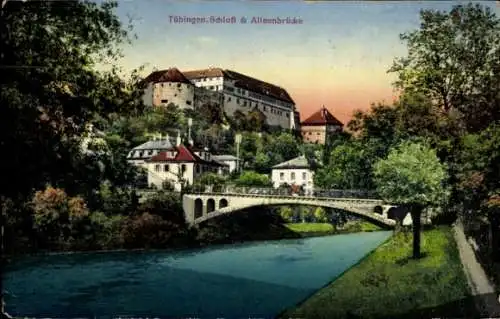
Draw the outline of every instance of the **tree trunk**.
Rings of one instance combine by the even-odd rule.
[[[421,218],[422,208],[418,205],[412,205],[411,210],[412,223],[413,235],[413,258],[416,259],[420,258],[421,254],[420,254],[421,228]]]

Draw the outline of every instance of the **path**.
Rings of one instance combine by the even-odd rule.
[[[476,306],[482,317],[496,318],[500,318],[500,305],[499,296],[490,282],[482,267],[477,260],[474,252],[471,246],[467,241],[462,224],[456,222],[453,228],[457,246],[467,279],[473,295],[475,298]]]

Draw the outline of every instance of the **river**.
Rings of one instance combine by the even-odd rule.
[[[273,318],[283,310],[297,304],[334,279],[357,262],[391,236],[392,232],[380,231],[301,239],[249,243],[177,252],[155,251],[68,254],[27,257],[14,261],[4,269],[3,288],[6,293],[6,310],[10,315],[35,317],[100,318],[121,316],[175,318],[183,317],[212,318]]]

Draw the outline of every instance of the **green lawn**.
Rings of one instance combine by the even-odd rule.
[[[332,225],[328,223],[289,223],[285,225],[291,230],[295,232],[301,233],[320,232],[331,232],[334,230]]]
[[[371,223],[364,221],[355,221],[353,222],[349,222],[342,228],[335,230],[331,224],[327,223],[289,223],[284,225],[292,231],[299,233],[306,234],[332,234],[349,232],[370,231],[374,231],[381,230],[381,228]]]
[[[422,232],[422,250],[424,257],[418,261],[407,258],[411,255],[411,234],[406,235],[402,234],[395,235],[366,258],[335,281],[316,293],[295,309],[287,311],[281,318],[408,318],[453,317],[466,317],[470,318],[475,316],[473,302],[469,295],[469,290],[450,227],[444,227]]]

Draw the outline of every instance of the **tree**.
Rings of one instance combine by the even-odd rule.
[[[449,116],[454,113],[464,122],[466,130],[475,131],[485,128],[493,121],[500,119],[499,97],[500,45],[500,21],[490,9],[479,4],[470,4],[466,5],[457,5],[449,12],[430,10],[421,11],[421,29],[400,35],[402,41],[406,41],[408,48],[408,56],[396,60],[389,72],[394,72],[399,76],[395,86],[405,92],[419,92],[429,97],[433,103]]]
[[[244,171],[239,177],[239,178],[235,180],[235,184],[239,186],[243,186],[250,187],[252,186],[257,187],[269,187],[273,184],[272,183],[268,175],[262,174],[257,173],[253,171]]]
[[[447,196],[447,190],[444,185],[447,177],[446,166],[440,162],[434,150],[423,144],[416,143],[407,141],[402,143],[398,147],[391,150],[387,158],[379,161],[374,165],[374,176],[378,192],[384,200],[392,203],[407,206],[411,214],[413,223],[413,258],[420,258],[420,232],[421,214],[423,209],[431,205],[437,205],[444,202]]]
[[[371,167],[376,158],[372,153],[368,146],[359,141],[350,141],[333,149],[330,155],[329,163],[322,168],[318,170],[314,177],[314,184],[322,188],[349,189],[357,188],[362,189],[369,189],[373,187],[372,184]]]
[[[292,135],[288,133],[282,133],[278,135],[270,135],[267,141],[263,146],[264,152],[270,155],[275,159],[272,164],[275,165],[282,161],[286,161],[294,158],[300,155],[299,143],[296,138]]]
[[[319,222],[324,223],[328,221],[328,217],[325,209],[321,207],[317,207],[314,211],[314,216],[317,222]]]
[[[108,71],[96,71],[95,67],[98,63],[112,61],[120,55],[115,48],[130,38],[115,12],[116,2],[97,3],[80,1],[48,2],[27,2],[9,1],[1,11],[2,54],[0,60],[2,67],[0,120],[2,153],[7,152],[12,155],[5,159],[2,167],[7,170],[3,175],[14,174],[17,178],[0,182],[1,194],[13,198],[19,196],[30,198],[33,189],[42,189],[48,181],[55,186],[64,187],[75,183],[72,176],[77,170],[74,160],[79,148],[80,138],[88,122],[97,118],[98,113],[103,119],[116,112],[135,114],[142,111],[142,102],[138,88],[139,79],[135,73],[128,82],[121,78],[117,69],[113,67]]]

